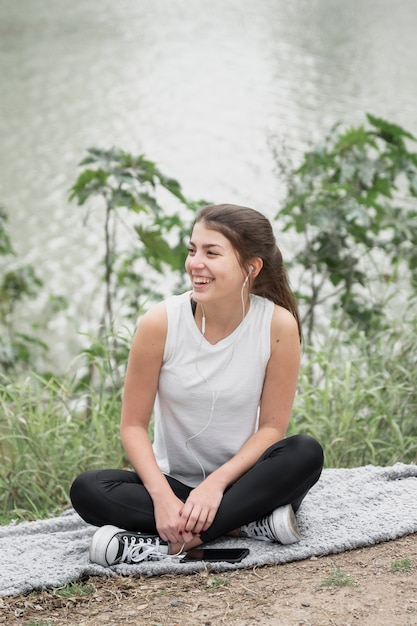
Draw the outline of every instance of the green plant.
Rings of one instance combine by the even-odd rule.
[[[217,589],[228,585],[229,584],[229,580],[228,579],[216,576],[214,576],[207,582],[207,587],[211,589]]]
[[[282,229],[297,232],[296,252],[292,261],[300,276],[298,297],[303,304],[307,343],[312,341],[318,317],[328,316],[327,303],[346,314],[345,319],[367,331],[386,327],[387,306],[404,280],[413,293],[417,285],[417,155],[409,150],[407,144],[415,142],[415,138],[401,127],[367,114],[368,127],[361,126],[342,131],[337,124],[321,143],[306,153],[298,169],[289,170],[276,151],[275,159],[287,182],[288,192],[284,205],[276,216]]]
[[[84,597],[90,595],[94,593],[96,589],[93,584],[87,584],[82,581],[76,581],[55,589],[54,590],[54,594],[59,596],[63,598],[75,598]]]
[[[176,274],[177,286],[182,287],[184,272],[183,266],[186,253],[186,242],[195,210],[203,203],[187,200],[178,181],[165,175],[154,163],[141,155],[135,156],[117,148],[107,150],[92,148],[87,151],[89,155],[79,164],[84,168],[71,190],[70,200],[76,199],[80,206],[88,202],[91,208],[93,198],[98,198],[100,207],[104,209],[104,239],[105,243],[104,264],[105,299],[102,322],[107,329],[112,332],[114,319],[114,302],[116,298],[133,308],[133,316],[137,314],[137,296],[145,294],[147,298],[151,292],[155,294],[155,285],[144,277],[142,260],[155,271],[151,276],[154,282],[156,274],[165,275],[169,270]],[[122,227],[125,233],[135,234],[134,238],[130,237],[131,244],[124,247],[117,229]]]
[[[44,286],[43,282],[32,265],[19,264],[16,260],[16,255],[7,228],[7,216],[4,210],[0,208],[0,255],[1,259],[0,268],[0,371],[9,372],[25,369],[35,365],[38,359],[48,351],[47,345],[34,334],[22,331],[17,323],[17,314],[21,305],[27,305],[27,300],[36,300]],[[32,323],[31,327],[34,331],[36,325]]]
[[[108,466],[120,467],[126,463],[119,436],[120,390],[116,389],[103,391],[102,387],[87,389],[82,393],[76,392],[74,378],[46,378],[35,375],[16,382],[2,376],[0,383],[0,413],[3,419],[0,425],[0,465],[3,469],[0,475],[0,515],[3,520],[42,518],[61,511],[69,505],[69,488],[73,479],[81,472],[90,468]]]
[[[341,587],[353,585],[355,581],[350,575],[343,572],[337,567],[333,566],[332,571],[328,578],[324,582],[320,584],[320,588],[327,587]]]
[[[412,562],[410,558],[405,558],[399,560],[393,561],[390,568],[392,572],[407,572],[411,571],[412,567]]]
[[[416,323],[408,328],[375,333],[371,343],[366,334],[352,330],[345,338],[345,342],[340,341],[340,333],[326,337],[322,345],[307,347],[300,374],[298,391],[288,433],[305,432],[315,437],[324,445],[326,467],[352,467],[367,464],[390,465],[398,461],[412,463],[417,461],[415,446],[417,431],[415,416],[417,408]]]
[[[139,311],[149,299],[159,299],[163,296],[158,291],[157,283],[171,284],[170,291],[182,290],[185,284],[184,262],[187,251],[187,240],[196,209],[204,202],[192,202],[185,197],[178,181],[165,175],[155,164],[143,155],[135,156],[117,148],[107,149],[89,148],[87,157],[79,163],[83,169],[70,191],[70,200],[76,200],[79,205],[88,204],[88,217],[94,207],[104,212],[104,276],[104,302],[98,333],[100,340],[107,337],[115,374],[126,361],[125,345],[119,343],[115,329],[116,313],[124,322],[135,323]],[[94,374],[94,368],[90,362],[89,374],[92,381]],[[121,385],[121,376],[116,384]]]

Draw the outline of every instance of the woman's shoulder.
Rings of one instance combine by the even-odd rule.
[[[286,337],[295,337],[299,344],[299,332],[297,320],[289,310],[279,305],[274,304],[274,307],[271,322],[271,332],[275,339],[275,341],[280,340],[276,337],[288,336]]]
[[[164,341],[166,335],[167,323],[167,316],[164,302],[160,302],[152,307],[141,316],[138,322],[133,341],[134,345],[141,343],[153,343],[159,340]]]
[[[251,307],[260,312],[264,311],[270,321],[272,331],[281,333],[283,332],[292,334],[295,330],[298,335],[298,324],[293,314],[287,309],[262,296],[251,294]]]
[[[165,299],[162,304],[164,304],[167,310],[173,309],[180,308],[185,305],[190,306],[190,302],[191,292],[187,291],[180,294],[172,295]]]
[[[161,327],[166,330],[168,316],[170,312],[182,307],[186,303],[190,303],[190,297],[188,292],[182,294],[170,296],[162,301],[152,306],[141,318],[138,326],[145,327],[149,330],[161,328]]]

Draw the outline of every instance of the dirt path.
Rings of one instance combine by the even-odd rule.
[[[191,575],[148,578],[91,578],[68,589],[41,592],[15,598],[0,598],[0,624],[19,624],[23,626],[123,626],[214,626],[218,625],[249,626],[259,624],[266,626],[417,626],[417,533],[394,541],[359,550],[277,566],[269,566],[223,574],[203,573]]]

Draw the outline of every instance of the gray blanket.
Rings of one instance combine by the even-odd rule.
[[[394,539],[404,535],[417,532],[417,465],[397,464],[391,467],[368,466],[351,469],[325,469],[319,481],[306,497],[297,515],[302,537],[300,543],[286,546],[254,540],[225,538],[212,543],[215,547],[244,546],[250,549],[249,555],[239,564],[217,563],[210,564],[211,571],[218,572],[267,564],[278,564],[352,549]],[[200,571],[209,566],[201,562],[183,564],[170,560],[104,568],[89,562],[88,548],[96,528],[83,522],[72,509],[55,518],[9,525],[0,527],[0,595],[15,595],[35,589],[60,586],[86,575],[99,575],[132,574],[146,576]]]

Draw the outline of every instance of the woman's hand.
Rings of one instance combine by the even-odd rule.
[[[198,486],[191,491],[185,503],[182,508],[179,528],[179,532],[183,538],[187,537],[186,541],[189,541],[190,534],[194,537],[207,530],[211,525],[214,519],[223,497],[223,489],[209,477]]]
[[[185,543],[189,542],[194,538],[192,534],[183,531],[180,535],[181,513],[184,507],[184,502],[178,498],[172,492],[172,496],[162,498],[156,502],[154,500],[154,509],[155,519],[158,535],[165,541],[172,543]]]

